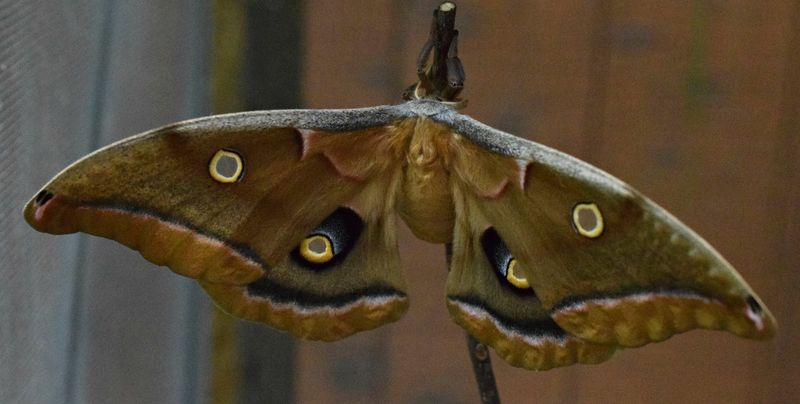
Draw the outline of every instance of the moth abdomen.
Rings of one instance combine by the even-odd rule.
[[[428,119],[419,119],[407,147],[397,203],[397,210],[400,216],[418,238],[434,243],[449,243],[452,238],[455,214],[448,167],[448,154],[452,152],[450,147],[451,133],[442,130],[441,126]]]

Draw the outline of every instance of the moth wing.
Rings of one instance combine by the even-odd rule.
[[[281,111],[234,114],[187,121],[135,136],[100,150],[71,165],[48,183],[25,207],[25,218],[36,230],[57,234],[80,231],[112,239],[139,251],[148,261],[167,266],[179,274],[198,279],[218,304],[230,312],[278,326],[305,338],[335,339],[397,319],[407,306],[387,195],[392,195],[395,164],[392,122],[403,119],[390,106],[363,110]],[[347,257],[340,256],[327,268],[303,266],[291,257],[301,241],[342,210],[352,213],[350,222],[360,221],[362,227],[349,243]],[[332,312],[340,313],[329,321],[318,321]],[[381,157],[374,159],[357,159],[364,155]],[[329,235],[334,242],[340,234]],[[374,295],[357,296],[364,291]]]
[[[528,287],[516,286],[508,280],[507,270],[513,259],[477,206],[478,201],[468,198],[459,187],[455,187],[454,201],[458,214],[456,218],[451,256],[451,265],[447,280],[447,306],[455,321],[481,342],[495,349],[499,356],[511,365],[534,370],[542,370],[579,363],[598,363],[609,359],[617,348],[613,345],[599,344],[583,340],[568,333],[555,323],[532,289]]]
[[[630,347],[666,339],[672,335],[695,328],[722,329],[743,337],[759,339],[774,335],[776,323],[768,310],[736,271],[705,241],[667,212],[616,178],[584,162],[549,148],[496,130],[463,115],[452,113],[437,118],[461,136],[459,153],[454,153],[453,170],[482,214],[504,240],[539,299],[558,325],[571,334],[592,342]]]

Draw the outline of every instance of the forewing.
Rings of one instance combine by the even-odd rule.
[[[267,322],[307,338],[334,339],[396,319],[407,307],[396,248],[390,201],[398,168],[397,139],[402,139],[402,119],[378,108],[360,114],[359,110],[321,111],[285,111],[228,115],[183,122],[130,138],[91,154],[64,170],[44,187],[25,207],[25,217],[36,230],[57,234],[80,231],[113,239],[135,249],[153,263],[167,266],[179,274],[198,279],[223,308],[246,317]],[[292,263],[292,253],[303,239],[342,209],[351,212],[362,225],[348,249],[325,271]],[[307,313],[309,307],[334,309],[348,314],[334,326],[320,326],[311,331],[296,313]],[[253,313],[269,307],[253,303],[253,299],[291,306],[293,310]],[[335,222],[327,225],[334,230],[344,222]],[[361,297],[365,304],[355,304]]]

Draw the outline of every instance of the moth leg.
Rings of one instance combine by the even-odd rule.
[[[454,97],[463,89],[463,85],[465,78],[465,72],[462,64],[458,56],[457,46],[458,36],[458,31],[456,31],[452,41],[448,50],[448,54],[446,59],[447,75],[447,86],[449,95]]]
[[[434,46],[433,38],[429,38],[423,46],[417,58],[416,64],[418,77],[421,81],[425,76],[428,65],[428,61]]]
[[[408,91],[411,95],[411,99],[419,99],[423,96],[431,93],[435,86],[428,76],[430,68],[428,61],[434,46],[433,36],[430,37],[423,46],[417,59],[417,68],[418,82],[413,85]],[[420,89],[424,90],[424,94],[420,94]]]

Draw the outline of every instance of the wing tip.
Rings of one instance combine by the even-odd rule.
[[[201,278],[214,282],[237,284],[249,283],[263,275],[266,265],[257,257],[219,238],[203,234],[188,226],[158,215],[130,208],[79,203],[52,191],[42,190],[24,207],[24,217],[31,226],[38,231],[54,234],[65,234],[79,231],[113,240],[137,251],[147,260],[157,265],[168,266],[175,273],[192,278]]]
[[[41,190],[33,197],[29,201],[25,206],[23,210],[23,215],[27,223],[37,231],[56,235],[72,233],[79,231],[74,222],[70,220],[69,216],[63,218],[63,212],[64,202],[62,197],[45,188]]]

